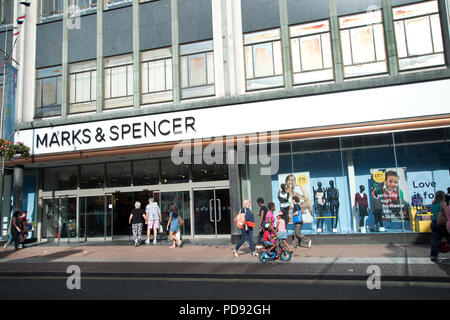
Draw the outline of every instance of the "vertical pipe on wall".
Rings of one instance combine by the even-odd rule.
[[[103,49],[103,31],[104,19],[103,10],[104,6],[103,5],[103,1],[98,1],[97,6],[97,40],[96,38],[97,46],[97,60],[96,83],[96,109],[97,113],[101,113],[103,109],[103,102],[104,98],[103,91],[104,93],[103,86],[103,80],[104,76],[103,67],[104,62],[103,55],[104,54]]]
[[[293,88],[293,82],[291,66],[291,60],[289,40],[289,32],[288,11],[288,7],[287,0],[279,0],[279,9],[281,32],[281,41],[283,62],[283,66],[285,87],[286,90],[289,90]]]
[[[331,39],[334,70],[335,80],[336,83],[342,83],[344,79],[343,70],[343,66],[341,50],[339,29],[338,18],[337,5],[336,0],[329,0],[329,7],[330,27]]]
[[[392,6],[392,0],[382,0],[383,23],[384,27],[384,31],[386,47],[387,59],[389,71],[390,76],[395,77],[399,76],[399,68],[398,63],[397,50],[395,38],[395,31],[393,19]]]
[[[61,116],[62,118],[66,118],[68,113],[69,105],[69,97],[70,99],[69,90],[69,67],[68,63],[69,43],[68,15],[69,9],[69,1],[63,1],[63,21],[62,26],[63,30],[62,35],[62,80],[62,93]]]
[[[179,27],[178,4],[178,0],[171,0],[171,22],[172,44],[172,66],[173,100],[174,105],[180,103],[180,82],[179,51]]]
[[[140,107],[141,99],[140,70],[140,23],[139,4],[139,0],[133,0],[133,84],[134,108],[137,109]]]

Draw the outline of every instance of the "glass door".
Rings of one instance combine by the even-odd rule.
[[[105,238],[107,234],[106,228],[111,224],[107,222],[109,217],[109,221],[111,218],[109,214],[111,210],[107,210],[108,206],[106,201],[105,196],[95,196],[91,197],[79,197],[79,211],[80,223],[79,234],[81,239],[94,238]]]
[[[56,198],[43,199],[44,209],[42,223],[42,237],[50,239],[71,238],[77,238],[78,234],[78,224],[76,206],[77,197],[69,196],[63,196]]]
[[[195,235],[211,235],[215,236],[220,235],[226,235],[231,233],[230,212],[230,208],[229,189],[208,189],[206,190],[193,190],[194,202],[194,217]]]

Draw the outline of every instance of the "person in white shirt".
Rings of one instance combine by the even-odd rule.
[[[157,234],[162,222],[161,217],[161,212],[159,207],[156,202],[155,204],[153,197],[149,199],[149,204],[147,205],[145,210],[146,214],[147,234],[147,239],[144,243],[149,244],[150,242],[150,238],[151,230],[153,229],[154,236],[153,239],[153,244],[157,244]]]

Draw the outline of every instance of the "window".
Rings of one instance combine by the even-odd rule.
[[[63,0],[41,0],[40,3],[39,14],[40,12],[40,21],[42,22],[48,19],[53,17],[62,15],[63,11]]]
[[[96,110],[96,60],[89,61],[80,63],[76,63],[69,66],[70,82],[70,102],[69,113],[74,113],[92,111]]]
[[[395,28],[395,32],[400,70],[407,70],[434,66],[443,65],[445,64],[444,52],[439,13],[437,1],[428,1],[422,3],[394,8],[393,13]]]
[[[331,80],[334,78],[333,71],[333,67],[329,21],[321,21],[319,22],[310,23],[290,27],[291,48],[293,75],[293,80],[294,84],[301,84]]]
[[[117,162],[113,163],[107,163],[107,187],[124,187],[131,186],[131,162]]]
[[[70,0],[69,5],[70,6],[75,6],[79,7],[80,10],[85,10],[92,9],[97,7],[97,0]]]
[[[165,49],[160,49],[143,52],[141,54],[142,97],[142,103],[153,103],[166,101],[170,101],[173,99],[172,90],[172,54],[170,48],[163,48]]]
[[[107,9],[111,7],[118,6],[124,4],[130,3],[133,1],[131,0],[104,0],[104,8]]]
[[[12,0],[0,0],[0,14],[1,20],[0,24],[3,25],[8,25],[12,24],[13,18],[13,9],[14,5]]]
[[[37,70],[36,95],[36,117],[57,116],[61,115],[62,87],[62,73],[61,66],[56,66]]]
[[[180,55],[181,83],[182,91],[181,95],[182,99],[205,96],[210,96],[215,94],[214,79],[214,63],[213,44],[211,40],[206,41],[182,45],[180,47]]]
[[[279,87],[284,85],[283,73],[282,56],[280,36],[280,28],[271,30],[246,34],[244,36],[245,63],[246,71],[246,83],[248,91],[275,87]]]
[[[104,69],[105,93],[105,109],[115,108],[133,105],[133,67],[132,54],[108,58],[104,59],[105,65]]]
[[[382,13],[380,9],[375,11],[349,16],[339,18],[340,33],[345,77],[354,77],[387,72],[386,53],[385,49],[384,32],[382,21]]]
[[[97,188],[103,188],[105,184],[105,168],[104,164],[95,164],[91,165],[82,165],[80,171],[80,189]]]

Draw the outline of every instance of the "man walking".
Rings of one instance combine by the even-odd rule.
[[[144,243],[149,244],[150,242],[150,238],[151,230],[153,229],[154,236],[153,239],[153,244],[157,244],[157,234],[162,222],[161,218],[161,214],[159,206],[155,203],[153,198],[149,198],[149,204],[147,205],[145,210],[146,214],[147,234],[147,239]]]

